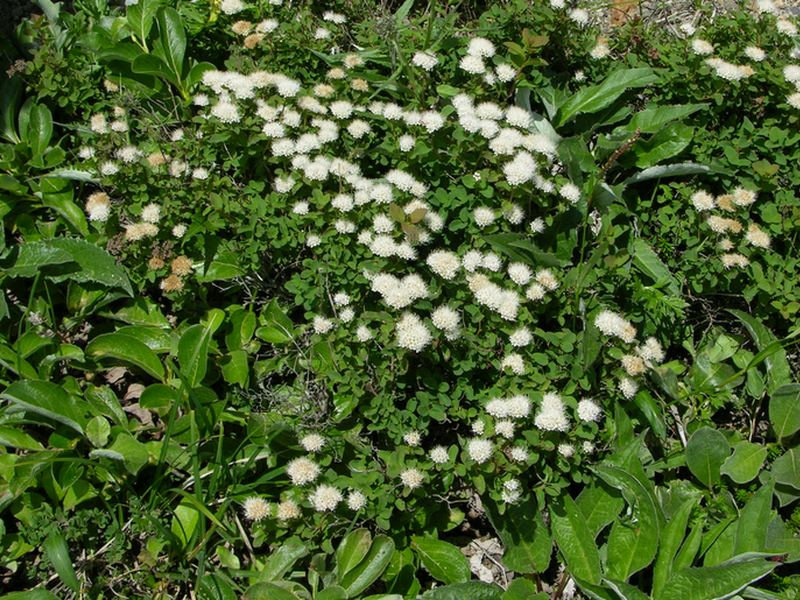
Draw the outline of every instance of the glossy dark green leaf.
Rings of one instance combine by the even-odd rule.
[[[594,537],[588,528],[584,517],[580,510],[572,499],[565,494],[550,506],[551,529],[558,548],[565,560],[568,569],[571,574],[592,584],[599,584],[601,579],[601,569],[599,551],[594,541]]]
[[[412,547],[418,555],[422,564],[432,577],[444,583],[456,583],[469,581],[471,573],[468,561],[456,546],[434,538],[426,538],[415,536],[412,540]]]

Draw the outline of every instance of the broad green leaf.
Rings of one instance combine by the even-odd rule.
[[[694,476],[702,483],[710,488],[720,482],[720,468],[730,454],[731,450],[730,446],[724,435],[715,429],[707,427],[701,427],[692,434],[688,441],[686,452],[686,460],[687,466]]]
[[[43,206],[55,210],[70,225],[83,236],[89,236],[88,225],[84,211],[73,201],[74,193],[71,183],[65,179],[53,177],[51,172],[50,176],[41,178],[39,186],[39,194]]]
[[[86,435],[92,445],[98,448],[106,445],[109,436],[111,432],[111,428],[106,418],[101,416],[96,416],[89,421],[86,427]]]
[[[38,375],[35,369],[29,362],[24,359],[22,352],[15,352],[12,348],[0,343],[0,366],[10,371],[19,377],[29,379],[37,379]]]
[[[378,579],[388,566],[394,553],[395,544],[392,539],[385,535],[376,535],[366,556],[338,582],[351,598],[357,597]]]
[[[791,383],[791,369],[787,360],[785,351],[781,347],[765,358],[765,362],[767,370],[768,390],[771,394],[782,385]],[[737,317],[744,325],[759,351],[765,350],[769,346],[779,341],[770,330],[754,317],[742,311],[734,309],[727,309],[730,313]]]
[[[131,325],[118,328],[116,333],[135,338],[144,344],[153,351],[157,353],[167,353],[173,350],[173,343],[174,339],[171,333],[157,327]]]
[[[272,583],[256,583],[248,588],[243,596],[243,600],[300,600],[300,598],[286,589]]]
[[[720,171],[709,166],[695,163],[677,163],[673,164],[653,166],[645,169],[628,178],[623,182],[626,186],[654,179],[660,179],[670,177],[676,177],[688,175],[703,174],[711,174]]]
[[[562,260],[551,254],[545,252],[536,247],[527,237],[521,234],[513,233],[502,233],[483,236],[483,239],[489,243],[493,248],[496,251],[507,256],[513,260],[525,263],[534,267],[542,265],[547,266],[562,267],[566,265],[567,261]]]
[[[636,238],[633,243],[631,255],[633,259],[633,264],[636,268],[649,277],[658,285],[663,285],[674,295],[680,295],[680,286],[677,280],[674,276],[648,243],[641,238]]]
[[[51,563],[62,582],[65,585],[75,594],[80,594],[81,587],[79,582],[71,559],[66,541],[62,534],[58,532],[53,532],[45,540],[43,545],[45,554]]]
[[[611,73],[604,81],[599,84],[587,87],[582,89],[568,99],[559,109],[556,121],[556,127],[561,126],[578,114],[585,113],[594,113],[610,105],[627,90],[633,88],[644,87],[658,81],[659,77],[653,70],[648,67],[629,69],[620,69]]]
[[[325,588],[315,596],[315,600],[347,600],[349,597],[344,589],[338,585],[334,585]]]
[[[228,349],[232,351],[240,349],[251,340],[256,328],[256,316],[251,310],[239,309],[231,314],[229,320],[231,328],[230,332],[226,334],[225,339]]]
[[[588,528],[584,517],[575,503],[569,496],[565,495],[550,506],[551,526],[552,534],[571,574],[592,584],[596,585],[600,583],[601,575],[600,556],[592,534]]]
[[[299,540],[299,538],[293,537],[284,542],[281,546],[266,559],[264,567],[258,578],[263,581],[275,581],[281,579],[288,570],[300,559],[308,554],[308,550],[304,543]]]
[[[110,317],[132,325],[147,325],[157,327],[163,329],[170,329],[170,325],[167,319],[163,314],[157,304],[143,297],[140,297],[135,299],[127,306],[110,315]]]
[[[672,572],[674,559],[678,552],[684,539],[690,515],[699,500],[696,496],[685,501],[675,512],[665,526],[659,545],[658,554],[654,565],[652,590],[654,596],[659,596]]]
[[[425,600],[502,600],[503,589],[496,585],[474,581],[469,582],[451,584],[435,588],[423,594],[419,597]]]
[[[22,80],[16,76],[12,78],[4,78],[0,86],[0,136],[12,144],[16,144],[21,141],[18,134],[16,123],[17,112],[23,95],[24,87]]]
[[[772,463],[771,471],[776,483],[788,486],[800,490],[800,450],[796,447],[787,451]]]
[[[187,504],[181,503],[175,510],[173,516],[170,529],[172,534],[176,536],[183,548],[187,546],[191,540],[199,522],[200,516],[200,512],[195,508]]]
[[[673,562],[673,570],[676,571],[690,567],[694,561],[701,544],[703,536],[703,525],[702,521],[693,525],[689,533],[684,541]]]
[[[153,384],[144,389],[139,399],[139,405],[143,408],[165,414],[175,403],[179,402],[180,398],[178,391],[171,387],[164,384]]]
[[[158,49],[169,70],[173,73],[178,82],[183,81],[184,63],[184,56],[186,48],[186,36],[180,14],[172,7],[163,7],[158,10],[156,20],[159,34],[158,43]]]
[[[339,581],[362,561],[367,554],[372,543],[372,537],[368,529],[360,528],[350,532],[343,538],[338,547],[335,554],[336,562],[336,573]]]
[[[145,48],[147,47],[146,42],[154,21],[157,10],[161,7],[161,0],[138,0],[137,3],[127,7],[126,13],[127,17],[127,23],[134,35]]]
[[[625,505],[624,499],[603,482],[599,481],[589,486],[585,487],[578,496],[575,501],[583,516],[593,539],[609,524],[615,521]]]
[[[116,459],[114,454],[122,456],[126,469],[131,473],[135,475],[149,460],[149,454],[145,445],[129,434],[125,432],[118,434],[112,445],[108,448],[103,450],[95,450],[94,452],[102,453],[107,451],[113,454],[98,454],[98,455]]]
[[[221,575],[207,573],[199,578],[197,586],[197,598],[200,600],[239,600],[239,596],[234,590],[228,580]]]
[[[734,554],[738,555],[747,552],[759,552],[767,550],[766,543],[768,527],[773,515],[772,507],[773,489],[773,483],[761,487],[747,502],[742,510],[736,523],[736,530],[734,540]]]
[[[772,393],[769,403],[769,418],[778,439],[784,438],[789,436],[800,430],[800,384],[794,383],[781,385]]]
[[[134,73],[157,76],[165,80],[177,87],[180,85],[180,81],[163,60],[157,56],[150,54],[141,54],[135,58],[131,66]]]
[[[43,267],[57,267],[52,272],[44,271],[55,281],[70,279],[81,282],[91,281],[110,287],[119,287],[133,297],[133,291],[125,270],[117,264],[114,258],[104,250],[94,244],[82,240],[66,238],[56,238],[51,240],[25,243],[19,246],[19,253],[14,263],[7,273],[10,277],[33,277]]]
[[[233,350],[221,360],[220,367],[225,381],[229,383],[238,385],[245,388],[249,379],[249,373],[248,354],[243,350]]]
[[[190,387],[195,387],[200,384],[205,376],[207,369],[209,344],[211,337],[211,331],[207,325],[196,324],[188,328],[181,337],[178,344],[178,360],[182,376]]]
[[[34,451],[45,450],[41,443],[28,434],[20,430],[10,426],[0,426],[0,445],[8,447]]]
[[[657,133],[667,124],[677,120],[680,120],[701,109],[707,108],[708,104],[687,104],[681,105],[651,106],[635,114],[628,123],[615,129],[612,135],[619,136],[630,134],[638,130],[643,134]]]
[[[147,345],[135,338],[121,333],[111,333],[100,335],[90,341],[85,348],[86,355],[95,359],[114,358],[131,364],[141,369],[156,379],[163,380],[165,376],[164,368],[159,358]]]
[[[204,272],[197,272],[196,279],[201,283],[208,283],[213,281],[230,279],[245,274],[238,258],[232,252],[222,251],[210,261]]]
[[[655,596],[655,600],[721,600],[732,596],[772,571],[779,564],[766,560],[761,556],[748,553],[733,558],[718,565],[710,567],[688,568],[674,574],[667,583],[661,595]]]
[[[12,383],[0,396],[25,410],[53,420],[63,424],[83,435],[87,418],[88,406],[85,401],[76,399],[59,386],[45,381],[27,380]]]
[[[681,153],[691,142],[694,135],[694,128],[679,123],[672,125],[653,135],[650,139],[638,142],[634,147],[634,153],[636,157],[636,166],[640,168],[647,168],[658,164]]]
[[[503,543],[505,550],[502,560],[505,566],[509,569],[519,573],[540,573],[546,571],[550,562],[552,551],[552,539],[539,511],[534,501],[528,501],[523,503],[507,506],[506,511],[503,515],[497,514],[495,505],[488,500],[484,502],[491,523]]]
[[[502,595],[502,600],[549,600],[548,594],[544,592],[538,592],[535,584],[530,580],[522,578],[515,578],[510,584],[506,590]]]
[[[737,443],[734,447],[733,454],[727,458],[720,468],[720,473],[729,476],[731,480],[738,484],[748,483],[758,476],[768,452],[767,448],[761,445],[745,441]]]
[[[612,526],[608,541],[606,574],[611,578],[625,581],[633,574],[644,568],[652,562],[656,555],[660,536],[660,520],[659,509],[654,498],[649,491],[638,479],[628,472],[618,467],[600,465],[594,470],[610,485],[621,490],[632,507],[635,524],[617,520]]]
[[[36,105],[31,109],[27,129],[25,136],[25,140],[30,148],[34,157],[41,157],[44,153],[48,146],[53,132],[53,127],[52,116],[49,109],[43,105]]]
[[[412,540],[412,547],[419,557],[422,564],[432,577],[446,584],[465,582],[470,579],[471,573],[468,561],[456,546],[434,538],[426,538],[415,536]]]
[[[607,578],[603,579],[604,584],[614,592],[620,600],[650,600],[649,596],[637,588],[625,582]]]
[[[49,591],[38,588],[21,592],[13,592],[0,596],[0,600],[60,600],[59,597]]]

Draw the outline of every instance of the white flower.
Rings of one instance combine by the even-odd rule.
[[[584,9],[577,8],[569,11],[568,15],[570,19],[580,26],[584,26],[588,24],[590,17],[588,12]]]
[[[498,79],[503,82],[509,82],[513,80],[516,76],[516,70],[510,65],[506,63],[502,63],[495,68],[495,73]]]
[[[431,313],[432,324],[438,329],[445,331],[452,331],[457,330],[460,322],[460,317],[458,312],[447,306],[440,306]]]
[[[269,516],[270,512],[270,505],[263,498],[257,497],[248,497],[243,504],[243,511],[246,519],[254,522],[258,522]]]
[[[515,375],[523,375],[525,371],[524,359],[519,353],[512,353],[503,358],[501,365],[501,369],[510,369]]]
[[[515,156],[513,160],[507,163],[503,167],[503,172],[507,182],[511,185],[520,185],[532,180],[537,173],[537,165],[535,160],[532,155],[526,152],[518,152]]]
[[[540,269],[535,276],[536,282],[548,290],[553,291],[558,288],[558,282],[552,272],[548,269]]]
[[[544,220],[540,217],[536,217],[530,224],[530,228],[533,233],[541,233],[545,230],[545,225]]]
[[[636,330],[631,323],[618,314],[607,310],[603,310],[595,318],[594,323],[597,328],[606,335],[617,337],[628,343],[632,343],[636,335]]]
[[[356,336],[359,342],[363,343],[369,341],[372,337],[372,333],[369,328],[361,324],[356,331]]]
[[[330,331],[333,327],[333,321],[319,315],[316,315],[313,320],[313,326],[315,333],[320,334],[324,334]]]
[[[141,216],[142,221],[149,223],[158,223],[161,217],[161,210],[160,206],[154,203],[149,203],[142,209]]]
[[[489,440],[476,438],[469,441],[467,447],[467,452],[471,460],[479,464],[481,464],[487,461],[491,458],[493,451],[493,443]]]
[[[105,176],[111,176],[117,174],[119,171],[119,167],[115,163],[110,161],[106,161],[101,164],[99,168],[100,173]]]
[[[797,35],[797,27],[790,21],[784,18],[779,18],[776,22],[776,28],[778,32],[788,35],[793,36]]]
[[[590,53],[591,58],[598,60],[606,57],[610,55],[611,50],[605,42],[598,42],[593,48]]]
[[[300,457],[291,461],[287,464],[286,471],[293,484],[300,486],[314,481],[320,475],[320,467],[315,463],[309,459],[304,457]]]
[[[746,240],[753,246],[766,249],[770,247],[771,241],[769,235],[752,222],[748,227],[746,235]]]
[[[326,442],[324,437],[316,433],[312,433],[306,435],[299,440],[300,445],[308,452],[315,453],[320,451],[324,446]]]
[[[766,57],[766,52],[760,48],[755,46],[748,46],[744,51],[744,53],[747,57],[756,62],[762,62]]]
[[[800,92],[796,92],[789,95],[786,100],[791,107],[796,109],[800,109]]]
[[[665,354],[661,345],[655,337],[648,337],[643,345],[639,346],[636,350],[637,353],[647,364],[654,363],[658,364],[664,361]]]
[[[276,509],[276,518],[280,521],[286,521],[298,518],[300,517],[302,513],[300,508],[293,500],[286,500],[280,503],[279,503]]]
[[[501,492],[501,498],[505,503],[512,504],[517,502],[521,497],[521,490],[519,481],[515,479],[511,479],[503,483],[503,488]]]
[[[698,211],[705,211],[715,209],[715,198],[710,194],[702,190],[694,193],[691,197],[691,201],[694,207]]]
[[[524,285],[528,283],[532,276],[531,269],[522,263],[517,262],[509,264],[508,268],[508,273],[510,278],[518,285]]]
[[[564,411],[563,403],[558,395],[554,393],[548,393],[544,395],[540,409],[534,420],[536,427],[548,431],[567,431],[569,427],[569,421]]]
[[[314,234],[307,234],[305,243],[308,247],[312,248],[317,247],[321,243],[321,239],[318,235]]]
[[[588,422],[594,422],[599,420],[602,415],[602,409],[592,399],[583,399],[578,404],[577,413],[580,420]]]
[[[421,435],[419,431],[414,430],[407,432],[403,435],[403,441],[408,445],[414,447],[418,447],[421,442]]]
[[[187,229],[186,225],[182,224],[177,224],[172,228],[172,232],[173,236],[179,239],[185,234]]]
[[[534,301],[538,301],[544,298],[546,290],[543,286],[537,283],[533,283],[526,291],[526,296],[529,300]]]
[[[410,135],[404,135],[399,138],[398,143],[399,147],[401,151],[406,152],[410,151],[414,146],[416,141],[414,137]]]
[[[220,96],[220,100],[212,107],[211,114],[224,123],[238,123],[241,118],[237,106],[230,101],[229,97],[225,96]]]
[[[424,480],[424,474],[415,468],[409,468],[400,473],[400,479],[405,486],[412,490],[420,487]]]
[[[366,499],[365,495],[361,492],[356,490],[352,490],[348,495],[347,502],[348,508],[354,511],[359,511],[363,509],[366,505]]]
[[[438,63],[438,58],[433,53],[425,52],[417,52],[413,55],[412,64],[425,70],[426,71],[431,71]]]
[[[740,187],[734,188],[732,202],[736,205],[742,207],[750,206],[752,204],[756,201],[757,197],[756,193],[754,191],[745,189]]]
[[[340,311],[339,316],[340,320],[345,323],[349,323],[354,319],[355,315],[354,310],[350,307],[346,307]]]
[[[116,158],[127,164],[131,164],[137,161],[142,157],[142,153],[139,149],[134,146],[125,146],[125,147],[118,149],[115,154]]]
[[[577,203],[580,199],[581,195],[581,190],[575,184],[571,183],[567,183],[562,186],[559,190],[560,195],[571,203],[573,204]]]
[[[510,451],[511,459],[515,462],[523,462],[527,461],[529,457],[529,453],[523,448],[518,446],[514,446]]]
[[[695,54],[700,55],[711,55],[714,51],[714,46],[708,42],[699,38],[695,38],[692,42],[692,50]]]
[[[558,447],[558,451],[563,457],[568,458],[572,457],[575,451],[575,447],[571,444],[565,443],[561,443]]]
[[[419,352],[429,344],[432,338],[431,333],[418,316],[412,313],[406,312],[395,326],[396,340],[399,347],[405,348],[414,352]]]
[[[326,484],[322,484],[309,496],[309,500],[316,511],[321,512],[334,510],[339,503],[343,500],[343,495],[336,487]]]
[[[582,451],[586,454],[593,454],[595,451],[595,447],[593,443],[588,441],[584,441],[582,444]]]
[[[222,0],[220,6],[220,10],[224,13],[228,15],[232,15],[242,11],[246,8],[244,3],[240,0]]]
[[[512,439],[514,435],[515,425],[513,421],[507,420],[503,420],[495,422],[495,430],[496,434],[501,436],[507,439]]]
[[[292,211],[295,214],[303,216],[309,214],[309,203],[305,201],[300,201],[302,202],[298,202],[293,206]]]
[[[322,27],[320,27],[315,30],[314,39],[318,40],[322,40],[330,38],[332,32]]]
[[[205,180],[208,178],[209,174],[208,170],[202,167],[198,167],[193,170],[191,175],[193,179],[200,180]]]
[[[515,331],[510,335],[509,340],[512,346],[517,347],[524,347],[530,344],[532,340],[532,336],[528,328],[522,327]]]
[[[585,81],[586,77],[584,71],[582,70],[578,70],[574,73],[573,78],[574,80],[579,83]]]
[[[465,55],[460,61],[459,65],[461,69],[471,74],[483,74],[485,71],[485,65],[483,61],[480,57],[471,55]]]
[[[472,432],[476,435],[480,436],[484,434],[485,428],[485,423],[481,420],[477,420],[471,424],[471,428]]]
[[[273,31],[278,28],[279,24],[278,20],[272,19],[265,19],[258,23],[255,28],[256,32],[264,34],[269,33]]]
[[[495,53],[495,47],[492,42],[484,38],[477,37],[470,40],[467,51],[468,55],[486,58],[492,57]]]
[[[371,126],[367,122],[360,119],[355,119],[348,125],[347,130],[350,135],[355,139],[359,139],[368,134],[372,131]]]
[[[460,266],[460,262],[458,256],[451,252],[442,250],[438,250],[429,254],[426,262],[431,269],[439,276],[447,280],[452,280],[455,276]]]
[[[325,11],[323,14],[323,20],[331,22],[335,24],[344,24],[347,20],[345,15],[331,11]]]
[[[638,384],[632,379],[628,377],[623,377],[618,384],[618,388],[625,398],[629,399],[633,398],[638,390]]]
[[[495,219],[495,214],[493,210],[489,208],[485,207],[479,207],[473,212],[473,216],[478,227],[481,228],[487,227],[493,223]]]
[[[445,447],[440,445],[432,448],[429,454],[431,461],[437,464],[444,464],[448,462],[449,458],[447,450]]]

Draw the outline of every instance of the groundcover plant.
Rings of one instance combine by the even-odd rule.
[[[771,0],[721,7],[707,3],[596,3],[532,0],[438,2],[241,0],[75,0],[70,6],[39,0],[37,10],[2,44],[5,75],[0,90],[0,280],[0,575],[5,598],[504,599],[588,598],[606,600],[793,599],[800,593],[800,433],[798,228],[800,224],[800,37],[790,10]]]

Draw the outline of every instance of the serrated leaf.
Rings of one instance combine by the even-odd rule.
[[[468,561],[458,548],[446,542],[437,539],[414,536],[412,540],[412,546],[426,570],[437,580],[447,584],[452,583],[466,582],[470,579],[471,573]]]

